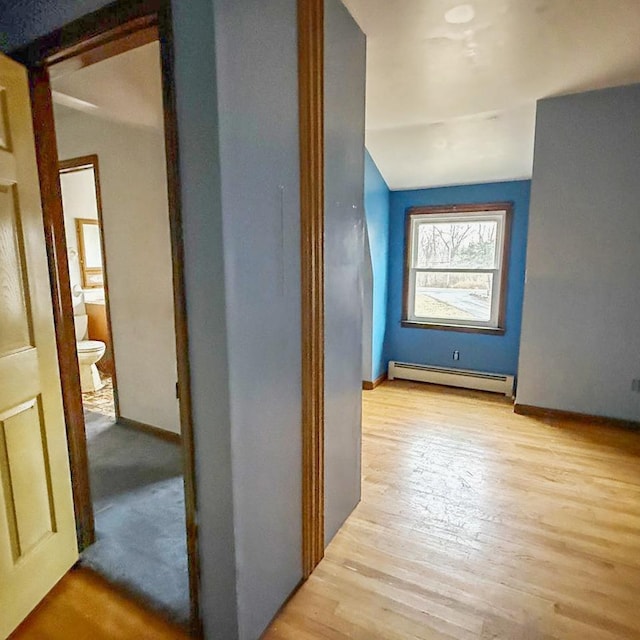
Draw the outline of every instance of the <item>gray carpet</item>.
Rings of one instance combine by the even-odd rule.
[[[109,416],[85,411],[92,497],[96,522],[96,543],[83,552],[81,562],[180,624],[186,624],[189,619],[188,573],[181,452],[179,446],[148,434],[117,424]]]

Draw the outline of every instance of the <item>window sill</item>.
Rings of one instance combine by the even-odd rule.
[[[471,333],[487,334],[492,335],[504,335],[506,330],[505,327],[499,327],[495,328],[489,327],[477,327],[471,326],[428,323],[402,320],[400,324],[404,328],[426,329],[452,331]]]

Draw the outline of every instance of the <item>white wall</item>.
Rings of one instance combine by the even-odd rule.
[[[361,475],[360,461],[362,376],[364,232],[364,119],[365,97],[365,37],[340,0],[325,0],[325,371],[325,541],[327,545],[360,499]]]
[[[519,370],[517,403],[630,420],[640,420],[640,394],[631,391],[631,379],[640,377],[640,330],[640,287],[637,280],[640,269],[640,179],[640,85],[543,100],[538,105],[529,228],[527,266]]]
[[[85,313],[83,295],[79,292],[82,287],[82,281],[76,222],[76,218],[98,219],[97,201],[95,187],[94,172],[92,167],[78,171],[66,172],[60,175],[60,179],[64,212],[66,245],[69,258],[69,272],[74,312],[77,315]],[[97,292],[104,292],[100,288]]]
[[[109,289],[109,299],[120,416],[177,433],[180,429],[175,386],[177,380],[171,257],[163,133],[109,121],[77,111],[57,108],[56,113],[56,130],[60,159],[64,160],[88,154],[98,154],[106,264]],[[75,231],[67,228],[67,236]]]

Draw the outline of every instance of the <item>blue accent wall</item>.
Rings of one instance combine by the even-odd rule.
[[[371,370],[368,380],[373,381],[386,371],[387,362],[384,358],[384,349],[387,315],[389,246],[390,190],[368,151],[365,149],[365,163],[364,202],[372,272],[373,287],[372,296],[371,342],[363,347],[371,349]]]
[[[526,244],[531,181],[518,181],[390,192],[390,212],[388,306],[385,348],[385,361],[392,360],[515,375],[518,363],[525,270]],[[514,201],[508,276],[506,320],[506,331],[504,335],[492,335],[418,328],[404,328],[400,325],[402,310],[405,227],[405,213],[407,208],[415,206],[480,203],[494,201]],[[452,356],[454,349],[459,351],[460,359],[454,362]]]

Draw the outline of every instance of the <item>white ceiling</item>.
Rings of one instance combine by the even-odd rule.
[[[391,190],[527,178],[531,177],[536,100],[543,97],[640,81],[640,0],[480,0],[469,2],[476,16],[467,24],[448,24],[444,14],[467,0],[342,0],[367,35],[367,77],[366,144]],[[54,98],[57,104],[140,126],[162,129],[163,115],[158,42],[152,43],[53,80]]]
[[[52,84],[54,103],[61,106],[82,111],[113,120],[135,125],[161,130],[163,125],[163,111],[159,43],[154,42],[53,79]]]
[[[544,97],[640,81],[640,0],[479,0],[470,3],[476,15],[468,24],[448,24],[444,13],[468,0],[342,0],[367,36],[367,77],[366,144],[391,189],[405,189],[526,178],[531,177],[536,100]]]

